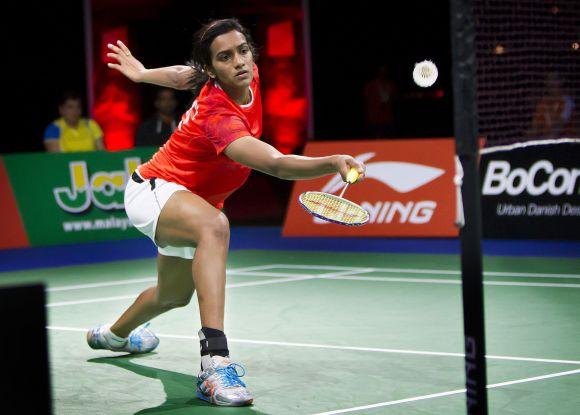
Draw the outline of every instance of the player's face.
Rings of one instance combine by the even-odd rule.
[[[72,125],[76,125],[80,119],[82,114],[82,109],[80,100],[74,99],[67,99],[59,108],[60,114],[68,124]]]
[[[238,89],[244,89],[248,87],[253,79],[253,55],[244,35],[236,31],[231,31],[215,38],[210,47],[213,67],[208,69],[209,74],[216,77],[222,86]]]

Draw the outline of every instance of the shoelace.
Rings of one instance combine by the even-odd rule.
[[[219,377],[221,385],[225,387],[232,387],[241,386],[246,387],[245,383],[238,378],[245,376],[246,372],[245,369],[242,365],[235,363],[231,363],[227,366],[221,367],[217,367],[215,370]],[[242,374],[238,373],[237,368],[239,367],[242,371]]]

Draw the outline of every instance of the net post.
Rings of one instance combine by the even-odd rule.
[[[460,233],[461,245],[462,288],[464,319],[466,401],[468,414],[487,415],[487,383],[485,353],[484,305],[483,288],[483,270],[481,246],[482,229],[481,220],[480,187],[478,173],[478,123],[475,78],[476,74],[475,61],[475,24],[473,10],[473,0],[450,0],[452,59],[452,72],[454,107],[454,128],[456,140],[456,150],[464,170],[464,178],[462,188],[462,196],[465,215],[465,224]]]

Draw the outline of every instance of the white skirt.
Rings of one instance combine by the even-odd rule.
[[[153,190],[150,180],[144,180],[142,183],[138,183],[130,177],[125,190],[124,199],[125,210],[129,219],[136,228],[151,239],[156,245],[160,254],[167,256],[179,257],[187,259],[192,259],[195,251],[194,247],[180,247],[166,246],[162,247],[158,245],[155,240],[155,234],[160,213],[171,196],[177,191],[183,190],[188,191],[184,186],[157,178],[155,180],[155,185]]]

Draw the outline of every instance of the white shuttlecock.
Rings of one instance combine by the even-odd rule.
[[[436,66],[431,60],[426,60],[419,63],[416,63],[413,72],[413,76],[414,82],[418,85],[422,87],[428,87],[434,84],[438,76],[438,71]]]

